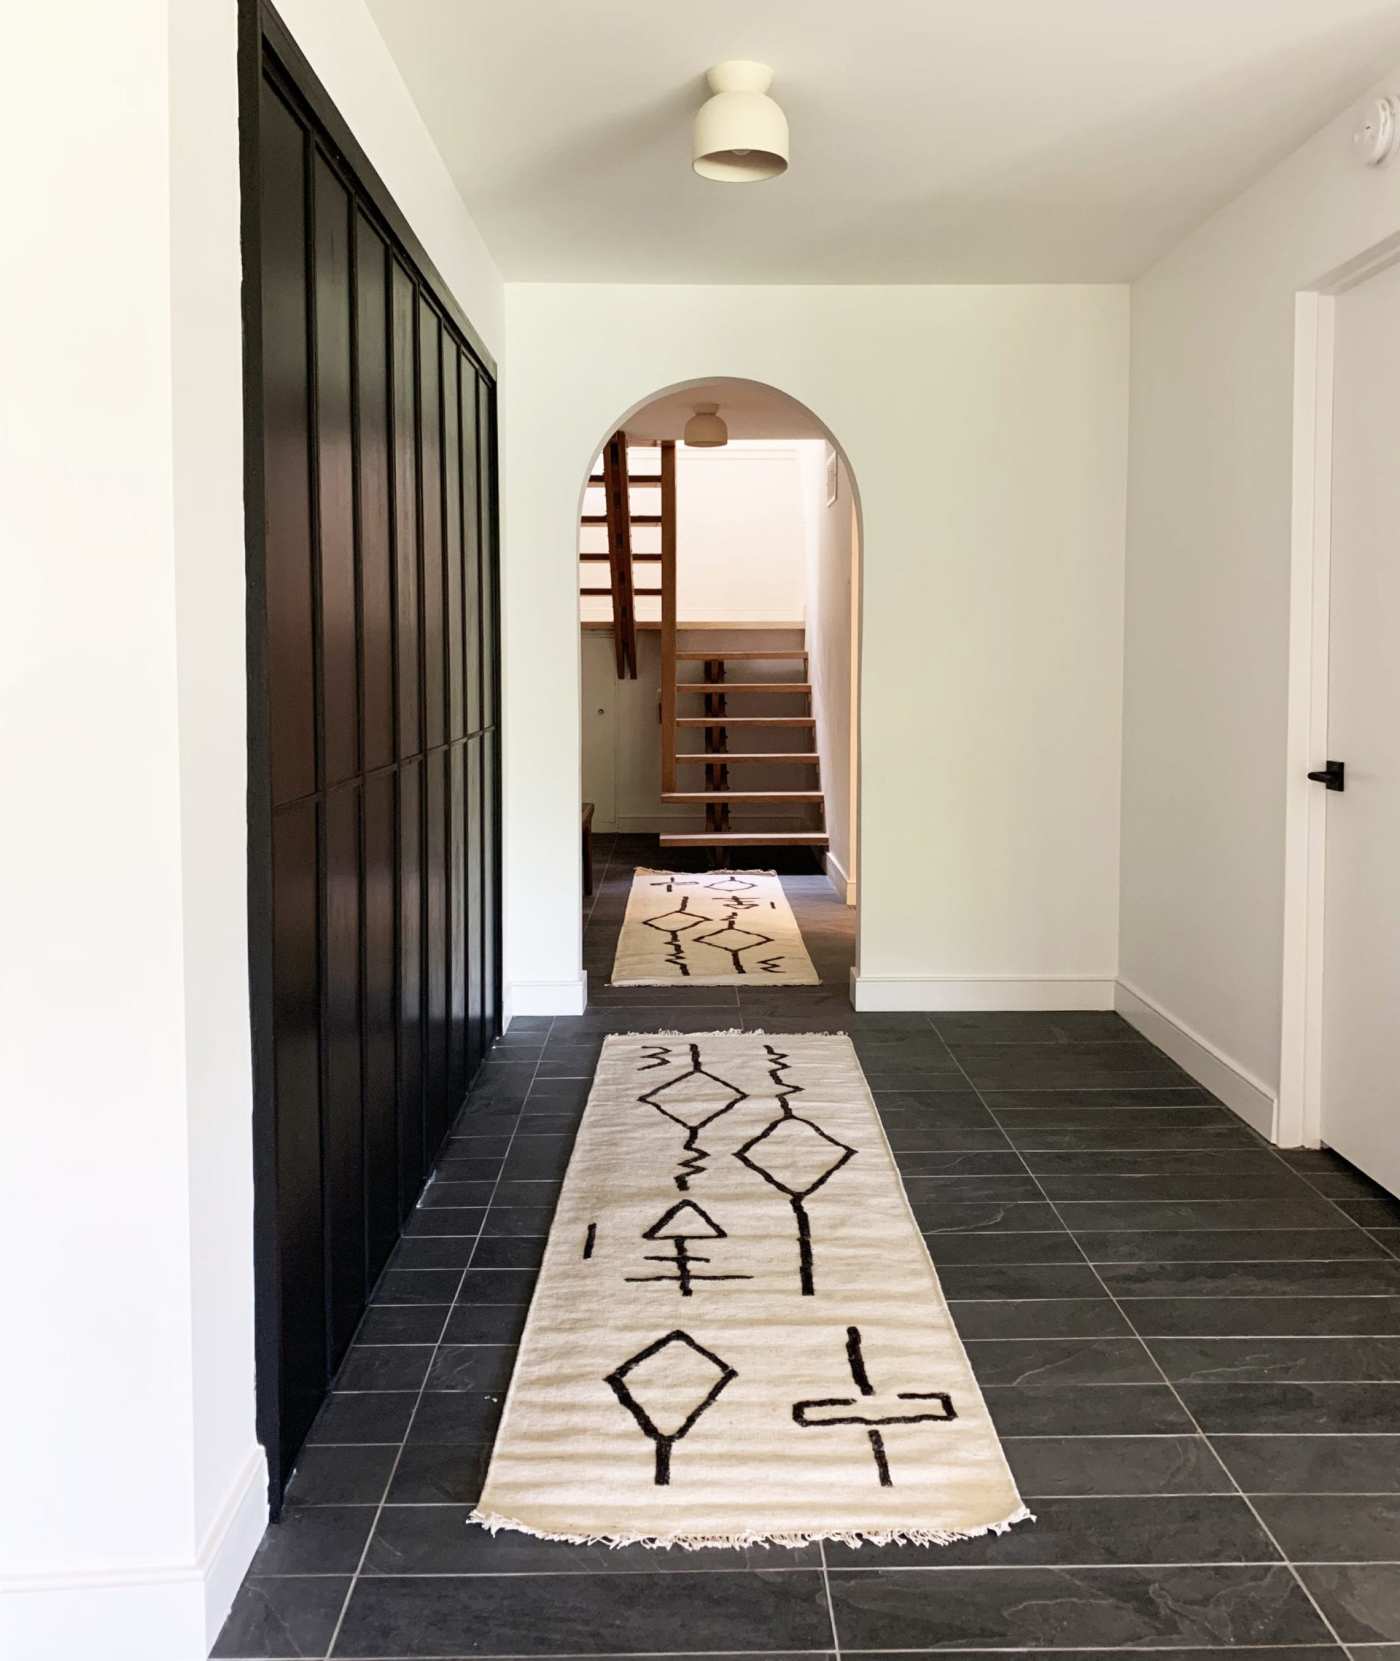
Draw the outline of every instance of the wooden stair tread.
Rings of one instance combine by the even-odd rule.
[[[643,514],[629,513],[628,518],[632,526],[655,527],[660,526],[662,522],[660,514]],[[607,515],[584,514],[579,517],[582,526],[606,526],[608,522]]]
[[[678,752],[675,757],[676,764],[687,763],[703,764],[758,763],[819,765],[820,755],[816,752],[731,753],[727,752]]]
[[[591,596],[598,597],[611,595],[611,589],[606,587],[582,587],[578,590],[581,596]],[[662,592],[660,588],[651,588],[633,587],[633,597],[652,596],[659,596]]]
[[[824,801],[823,793],[819,790],[775,791],[720,790],[682,791],[662,793],[663,803],[678,804],[704,804],[710,802],[750,803],[820,803]]]
[[[807,682],[677,682],[676,691],[691,694],[697,693],[710,694],[769,692],[783,694],[806,694],[811,692],[811,684]]]
[[[659,473],[650,475],[629,475],[627,481],[628,488],[659,488],[662,482]],[[588,487],[602,487],[605,483],[605,477],[600,474],[590,474],[588,481]]]
[[[691,661],[754,661],[800,659],[805,660],[808,655],[807,650],[787,649],[739,649],[735,650],[678,650],[675,655],[678,660]]]
[[[829,841],[826,832],[810,832],[713,831],[697,833],[660,833],[660,845],[666,847],[782,846],[828,847]]]
[[[605,552],[580,552],[577,557],[582,562],[601,562],[606,563],[610,561],[611,556]],[[661,553],[640,553],[633,550],[631,557],[634,563],[641,561],[648,561],[659,562],[662,558]]]
[[[702,717],[677,717],[676,725],[682,727],[709,728],[770,726],[768,727],[797,726],[814,728],[816,724],[813,716],[731,717],[718,718]]]

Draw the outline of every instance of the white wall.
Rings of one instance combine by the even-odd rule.
[[[796,444],[735,441],[714,451],[677,446],[677,617],[682,620],[801,622],[805,595],[805,552],[802,487]]]
[[[1127,385],[1127,292],[1119,287],[868,288],[506,285],[511,364],[504,394],[508,970],[515,1010],[576,1007],[582,988],[578,927],[578,633],[572,552],[580,475],[605,432],[659,389],[716,374],[772,383],[812,408],[841,441],[860,489],[864,526],[861,967],[865,1000],[1105,1001],[1116,969],[1124,456]]]
[[[1122,977],[1146,1001],[1223,1058],[1241,1103],[1267,1119],[1279,1078],[1285,808],[1288,795],[1310,787],[1286,772],[1295,295],[1400,229],[1400,166],[1366,170],[1349,153],[1355,111],[1348,111],[1252,188],[1205,223],[1133,287],[1123,818]]]
[[[17,1661],[193,1661],[207,1653],[265,1519],[265,1468],[253,1421],[250,1092],[247,997],[241,355],[235,8],[218,0],[136,0],[72,15],[39,6],[12,20],[6,44],[27,67],[0,107],[0,143],[27,162],[12,180],[0,296],[12,326],[5,338],[0,519],[6,590],[0,613],[0,722],[16,808],[0,822],[0,859],[10,876],[0,968],[0,1089],[8,1140],[0,1171],[0,1248],[11,1268],[7,1317],[25,1360],[0,1372],[0,1413],[12,1428],[0,1538],[0,1653]],[[382,48],[359,3],[314,7],[290,1],[280,9],[295,28],[305,13],[311,55],[369,129],[365,145],[387,178],[431,175],[433,155]],[[500,341],[500,280],[466,256],[473,239],[460,203],[420,192],[407,207],[439,267],[472,290],[459,296],[492,344]],[[63,111],[63,143],[34,146],[56,107]]]
[[[83,20],[31,8],[9,43],[31,68],[4,101],[5,150],[29,157],[12,189],[3,282],[6,316],[25,320],[6,335],[4,480],[0,482],[7,586],[1,667],[7,764],[23,805],[0,828],[8,887],[3,969],[6,1192],[0,1212],[13,1327],[27,1360],[3,1370],[4,1420],[22,1430],[11,1441],[0,1543],[0,1652],[18,1657],[143,1654],[142,1641],[112,1613],[152,1621],[147,1655],[192,1654],[204,1634],[200,1558],[252,1490],[256,1521],[258,1466],[252,1432],[247,1203],[247,1000],[238,856],[243,774],[241,697],[223,714],[179,630],[198,632],[202,602],[192,537],[207,528],[214,599],[229,551],[240,569],[236,174],[233,15],[210,14],[201,40],[172,25],[164,0],[145,0]],[[214,1138],[237,1146],[218,1211],[233,1269],[213,1263],[193,1212]],[[193,1296],[231,1285],[227,1389],[213,1379],[214,1333],[194,1321]],[[220,892],[196,897],[191,887],[222,840],[236,846]],[[218,929],[245,970],[238,997],[224,1002]],[[31,137],[59,98],[65,142],[36,148]],[[190,173],[208,164],[207,191],[234,191],[233,200],[191,202]],[[185,157],[172,149],[194,100],[202,104]],[[203,504],[189,487],[202,465],[212,494]],[[241,598],[235,593],[227,627],[241,643]],[[204,449],[211,434],[233,447],[222,457]],[[191,76],[171,98],[176,68]],[[231,810],[234,834],[212,821]]]
[[[836,456],[837,491],[834,503],[827,500],[827,443],[808,440],[803,446],[807,540],[805,617],[808,658],[829,846],[825,859],[828,875],[847,904],[856,904],[856,860],[858,727],[856,723],[859,601],[855,555],[857,527],[851,480],[844,463]]]

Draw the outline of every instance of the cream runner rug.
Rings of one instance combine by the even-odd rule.
[[[612,985],[727,985],[739,978],[770,985],[817,985],[820,981],[802,942],[794,914],[774,871],[721,871],[682,873],[638,869],[635,873],[613,968]]]
[[[714,1033],[607,1039],[562,1190],[475,1522],[565,1541],[705,1546],[863,1539],[934,1544],[1003,1529],[1027,1516],[951,1319],[849,1039],[837,1036]]]

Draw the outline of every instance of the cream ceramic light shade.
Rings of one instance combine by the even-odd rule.
[[[699,176],[722,182],[754,182],[779,176],[787,170],[789,159],[789,131],[784,111],[766,94],[774,76],[769,66],[743,59],[723,63],[709,70],[706,78],[713,94],[696,114],[693,131],[693,168]]]
[[[718,405],[710,402],[695,405],[695,412],[685,425],[683,439],[686,447],[722,447],[728,443],[728,432],[726,424],[718,415]]]

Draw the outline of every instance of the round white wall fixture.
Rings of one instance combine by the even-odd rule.
[[[683,439],[686,447],[722,447],[728,443],[727,425],[718,415],[718,405],[713,403],[702,403],[695,406],[695,412],[685,425]]]
[[[692,158],[694,171],[702,177],[722,182],[755,182],[779,176],[787,170],[789,159],[789,131],[784,111],[766,94],[774,76],[769,66],[743,59],[719,64],[706,73],[712,95],[696,114],[693,130]]]
[[[1353,135],[1353,146],[1358,157],[1368,166],[1380,166],[1389,160],[1400,144],[1400,100],[1393,96],[1383,96],[1371,101]]]

